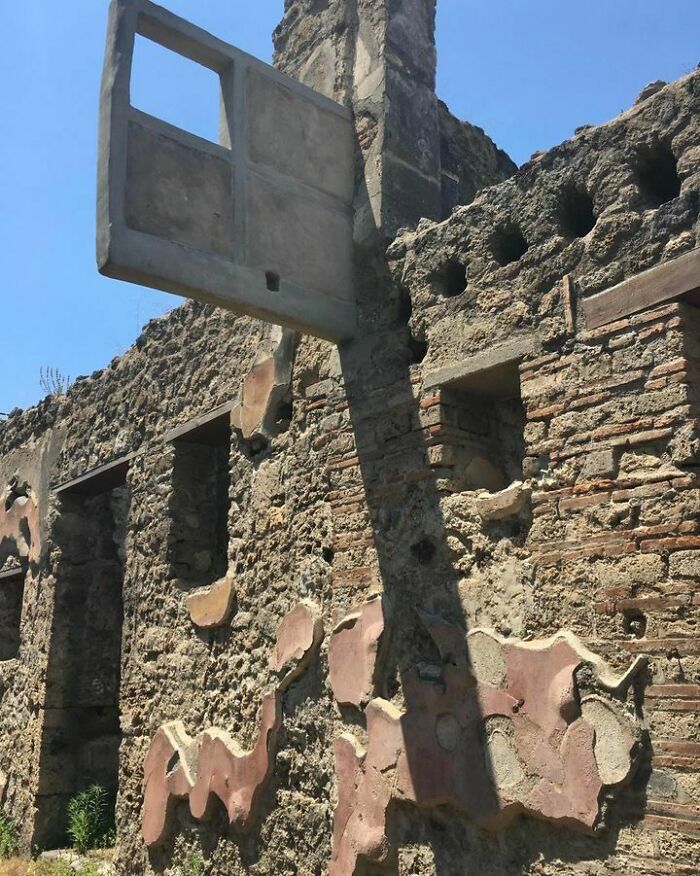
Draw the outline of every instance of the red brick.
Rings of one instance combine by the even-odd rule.
[[[680,537],[642,541],[639,547],[643,553],[667,551],[669,552],[677,550],[700,548],[700,536],[684,536]]]
[[[700,742],[691,742],[679,740],[660,740],[653,743],[655,751],[662,751],[688,757],[696,757],[700,758]]]
[[[671,817],[665,817],[653,815],[645,815],[643,822],[644,824],[653,827],[676,831],[684,833],[700,833],[700,822],[687,821]],[[692,870],[686,871],[692,874]],[[679,871],[671,871],[675,873]]]
[[[540,420],[549,418],[565,411],[567,406],[563,402],[545,407],[539,408],[528,412],[527,416],[528,420]]]
[[[625,640],[618,642],[621,648],[631,653],[640,654],[650,653],[665,654],[676,652],[681,656],[696,655],[700,654],[700,639],[694,638],[681,639],[675,638],[662,638],[656,639]]]
[[[586,407],[600,404],[606,401],[611,397],[610,393],[605,392],[576,398],[569,402],[568,407],[575,410],[582,409]]]
[[[441,394],[435,394],[425,398],[420,401],[420,409],[427,409],[437,405],[441,404]]]
[[[647,381],[644,385],[644,391],[652,391],[662,389],[666,387],[669,381],[665,378],[658,378],[660,379],[651,380]]]
[[[610,499],[611,493],[598,493],[569,499],[562,499],[559,503],[559,507],[562,512],[577,510],[578,509],[593,506],[605,503]]]
[[[682,312],[682,306],[677,302],[673,302],[660,306],[656,309],[643,311],[630,317],[630,324],[634,326],[673,315],[678,314]]]
[[[651,685],[645,689],[646,696],[661,698],[670,697],[689,697],[700,698],[700,685],[696,684],[661,684],[659,685]],[[700,756],[700,749],[698,753]]]
[[[651,371],[649,376],[652,378],[666,375],[686,369],[688,364],[687,359],[683,357],[680,357],[673,360],[661,364],[657,366]]]
[[[670,768],[686,770],[691,769],[700,769],[700,759],[683,757],[661,755],[652,757],[651,761],[654,768]]]
[[[688,712],[700,714],[700,700],[661,700],[659,706],[663,711],[678,712]]]
[[[622,502],[634,498],[639,498],[650,497],[660,495],[668,491],[671,487],[670,481],[662,481],[662,482],[647,484],[627,490],[619,490],[612,493],[612,502]]]

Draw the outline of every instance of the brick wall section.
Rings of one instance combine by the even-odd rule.
[[[542,589],[556,575],[572,586],[565,605],[550,611],[587,638],[592,649],[619,661],[642,654],[651,660],[641,713],[651,737],[648,787],[643,826],[700,835],[700,684],[699,587],[700,557],[700,471],[688,448],[698,432],[700,311],[676,302],[580,335],[571,355],[546,355],[522,365],[521,378],[528,419],[528,453],[531,466],[548,459],[548,479],[533,495],[533,525],[528,539]],[[645,864],[651,873],[675,872],[661,862]],[[575,482],[563,487],[560,482],[571,481],[571,469],[578,470]],[[631,794],[627,804],[633,809],[641,802]]]

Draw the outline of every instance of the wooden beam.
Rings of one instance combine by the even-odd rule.
[[[536,352],[540,346],[539,339],[533,335],[527,335],[507,341],[488,350],[428,373],[424,377],[423,386],[425,390],[440,387],[465,390],[485,395],[502,396],[519,392],[519,379],[518,366],[523,358]]]
[[[138,456],[138,452],[133,452],[127,455],[97,467],[86,472],[78,477],[57,486],[53,490],[54,494],[59,496],[70,495],[84,495],[93,496],[110,491],[125,484],[130,463]]]
[[[238,399],[228,402],[165,433],[162,441],[169,443],[176,441],[204,444],[209,444],[217,446],[225,442],[230,433],[231,423],[231,412],[238,403]]]
[[[594,296],[584,299],[583,306],[587,329],[595,329],[616,321],[629,315],[700,290],[700,249],[695,249],[683,255],[646,271]]]

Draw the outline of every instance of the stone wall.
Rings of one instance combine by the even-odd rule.
[[[388,254],[393,280],[380,260],[362,265],[359,335],[338,350],[318,340],[281,338],[262,324],[189,303],[148,326],[133,348],[103,371],[0,425],[0,474],[30,483],[41,524],[26,569],[19,658],[2,663],[0,767],[6,776],[5,806],[22,825],[26,843],[60,829],[60,800],[109,762],[114,730],[110,684],[119,683],[118,870],[125,876],[171,872],[189,851],[202,852],[212,874],[398,873],[403,874],[692,874],[696,868],[700,798],[698,583],[700,550],[697,415],[698,315],[689,300],[654,306],[592,331],[585,326],[584,298],[698,246],[700,177],[699,74],[694,74],[646,99],[613,123],[582,132],[438,223],[426,221],[397,237]],[[95,472],[89,498],[67,482],[116,459],[125,459],[118,484]],[[71,728],[66,711],[79,706],[106,719],[93,735]],[[147,756],[149,802],[148,847],[141,831]],[[225,578],[216,534],[227,505]],[[221,611],[210,608],[227,579],[234,589]],[[119,667],[113,632],[122,625]],[[66,698],[68,681],[82,694]]]

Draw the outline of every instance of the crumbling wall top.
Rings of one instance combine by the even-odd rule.
[[[428,364],[439,366],[448,354],[453,358],[468,350],[471,354],[518,330],[536,328],[546,345],[565,334],[564,316],[554,292],[567,274],[581,300],[697,247],[700,237],[700,70],[641,99],[623,115],[599,127],[584,126],[569,140],[529,161],[511,178],[480,193],[471,205],[456,208],[444,223],[422,221],[416,228],[400,232],[388,252],[394,278],[410,293],[412,306],[411,329],[418,339],[429,342]]]

